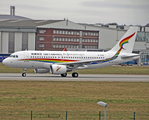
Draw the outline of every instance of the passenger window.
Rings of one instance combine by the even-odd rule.
[[[16,55],[16,58],[18,58],[18,55]]]

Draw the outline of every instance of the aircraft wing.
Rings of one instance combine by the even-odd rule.
[[[66,65],[68,67],[73,68],[71,67],[76,68],[77,68],[81,66],[82,67],[84,67],[84,65],[89,65],[93,64],[102,63],[102,61],[106,60],[105,59],[101,60],[93,59],[89,60],[77,60],[73,62],[66,62],[60,63],[56,63],[54,64],[61,65]],[[49,65],[51,65],[51,63],[44,63],[43,66],[45,68],[49,68]]]
[[[79,66],[77,67],[82,66],[85,64],[88,65],[92,64],[96,63],[94,64],[99,63],[103,63],[101,62],[105,60],[104,59],[102,60],[93,59],[89,60],[83,60],[72,62],[58,63],[55,64],[66,65]]]

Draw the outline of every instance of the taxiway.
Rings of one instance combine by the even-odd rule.
[[[68,73],[67,77],[61,77],[60,75],[44,74],[33,74],[27,73],[26,77],[22,77],[22,74],[20,73],[0,73],[0,80],[10,80],[27,81],[111,81],[128,82],[149,82],[149,75],[124,75],[120,74],[122,75],[112,74],[79,74],[79,77],[77,78],[73,78],[70,73],[69,75]]]

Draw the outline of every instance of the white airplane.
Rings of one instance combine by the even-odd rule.
[[[53,74],[61,74],[62,77],[66,77],[68,72],[73,70],[72,77],[78,77],[78,72],[77,74],[76,70],[81,69],[88,69],[104,67],[113,65],[121,63],[130,61],[134,59],[138,59],[141,55],[132,53],[133,48],[138,28],[139,27],[130,27],[130,28],[119,41],[112,49],[106,52],[101,52],[73,51],[21,51],[13,53],[7,58],[3,60],[3,64],[10,67],[19,68],[23,68],[24,72],[22,74],[23,77],[27,76],[26,75],[26,69],[33,69],[37,73],[45,73],[50,72]]]

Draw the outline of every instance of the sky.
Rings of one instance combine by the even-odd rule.
[[[91,24],[100,23],[104,24],[111,23],[116,23],[120,25],[146,25],[149,21],[149,0],[0,0],[0,14],[10,14],[10,6],[15,6],[15,15],[26,17],[37,20],[51,20],[49,19],[56,20],[61,20],[65,18],[76,23],[86,23]]]

